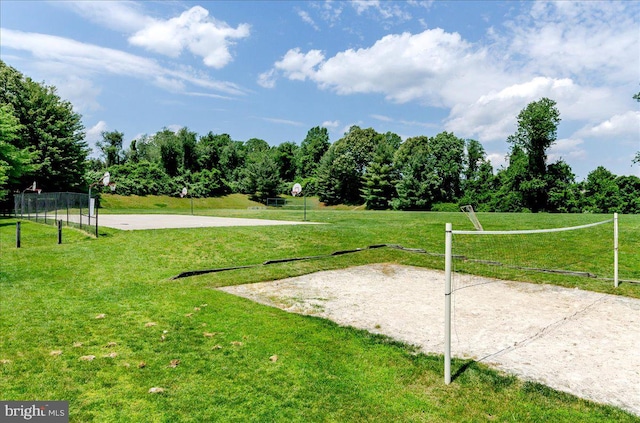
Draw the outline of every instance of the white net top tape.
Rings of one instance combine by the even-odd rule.
[[[579,226],[558,228],[544,229],[526,230],[504,231],[477,231],[453,230],[451,234],[479,235],[506,235],[529,234],[543,233],[558,232],[582,229],[599,225],[608,223],[613,222],[613,218],[605,221],[589,224]]]

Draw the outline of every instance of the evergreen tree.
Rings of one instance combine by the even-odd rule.
[[[401,178],[396,185],[397,198],[392,201],[393,208],[401,210],[430,210],[436,199],[436,194],[441,188],[441,182],[438,178],[435,169],[434,157],[431,151],[429,138],[425,136],[418,136],[406,140],[395,153],[394,160],[396,169],[400,172]]]

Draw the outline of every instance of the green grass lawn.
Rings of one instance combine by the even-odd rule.
[[[451,222],[459,229],[473,228],[462,213],[413,213],[328,210],[312,209],[307,217],[327,225],[189,229],[122,232],[101,227],[99,239],[70,228],[63,228],[63,245],[58,245],[54,228],[30,222],[22,223],[22,248],[15,249],[15,219],[0,219],[0,400],[69,400],[71,422],[334,421],[639,421],[636,417],[612,407],[598,405],[499,373],[473,361],[453,360],[454,384],[443,385],[443,357],[420,355],[412,347],[356,329],[340,327],[326,320],[290,314],[211,289],[217,286],[255,282],[368,263],[389,262],[442,269],[441,256],[383,248],[327,258],[262,266],[173,280],[178,273],[189,270],[260,264],[265,260],[325,254],[377,244],[397,244],[434,253],[444,252],[444,223]],[[611,266],[609,225],[602,225],[586,239],[570,234],[562,242],[571,246],[542,253],[544,245],[531,247],[535,265],[560,264],[607,276]],[[603,220],[609,216],[480,214],[484,229],[522,229],[578,225]],[[512,270],[506,276],[542,283],[553,283],[640,298],[640,285],[622,283],[616,291],[608,280]],[[640,279],[640,263],[636,253],[640,248],[640,216],[620,216],[620,278]],[[302,220],[301,210],[249,210],[244,206],[222,209],[205,204],[195,208],[197,214],[237,217]],[[186,201],[173,206],[168,198],[154,198],[152,204],[111,206],[103,212],[124,213],[132,209],[157,211],[182,214],[191,208]],[[460,262],[460,271],[493,272],[478,265]],[[486,250],[486,246],[460,243],[469,255]],[[492,252],[507,251],[513,247],[494,245]],[[148,394],[151,387],[163,387],[164,393]],[[96,356],[91,362],[79,359],[84,356]]]

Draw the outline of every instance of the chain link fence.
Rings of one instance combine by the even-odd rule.
[[[74,227],[90,233],[98,234],[98,214],[97,199],[93,198],[90,200],[88,194],[82,193],[60,192],[52,193],[28,193],[16,194],[14,197],[14,213],[16,218],[20,219],[33,220],[37,222],[48,224],[56,224],[56,222],[61,221],[68,226]]]

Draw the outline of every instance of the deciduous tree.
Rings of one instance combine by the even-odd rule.
[[[101,134],[102,140],[98,141],[97,145],[102,152],[105,158],[105,163],[107,167],[120,164],[124,154],[123,149],[124,133],[117,131],[103,131]]]
[[[317,126],[309,130],[305,138],[297,151],[297,175],[301,178],[308,178],[314,176],[317,169],[323,156],[330,147],[329,136],[326,128]]]
[[[4,188],[10,185],[15,185],[23,175],[31,175],[37,167],[32,164],[32,155],[27,148],[20,149],[13,144],[18,138],[20,127],[18,119],[14,116],[10,105],[0,105],[0,200],[4,199],[9,191]]]
[[[525,177],[518,186],[526,207],[533,212],[545,209],[547,200],[546,174],[547,170],[547,150],[557,139],[557,127],[561,120],[555,101],[547,98],[542,99],[529,103],[519,114],[517,119],[518,125],[516,133],[508,137],[508,141],[512,146],[520,148],[527,155],[527,163]]]
[[[0,60],[0,104],[8,104],[12,106],[14,115],[21,124],[16,138],[12,144],[20,150],[29,147],[34,154],[33,163],[39,166],[38,180],[41,187],[49,191],[57,191],[78,189],[84,185],[84,175],[87,164],[88,148],[84,138],[84,128],[81,122],[81,116],[73,110],[71,103],[62,99],[57,95],[56,88],[35,82]],[[16,183],[16,188],[28,184],[26,176]]]

